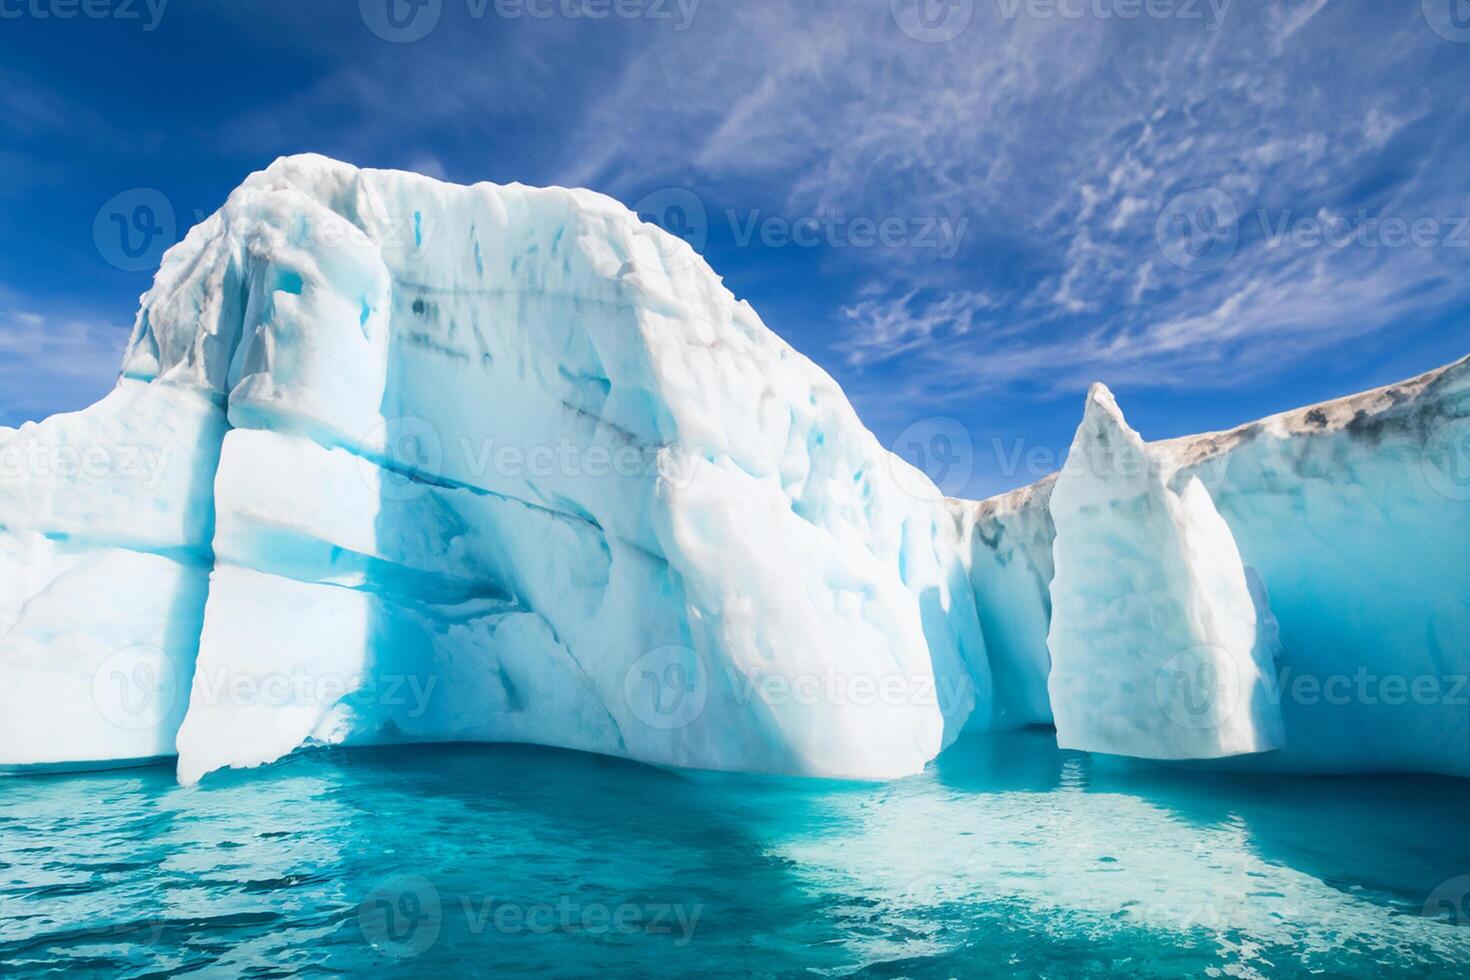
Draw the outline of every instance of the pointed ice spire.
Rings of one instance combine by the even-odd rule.
[[[1268,697],[1275,653],[1270,647],[1269,611],[1256,605],[1232,534],[1197,478],[1177,494],[1169,488],[1161,465],[1136,431],[1129,427],[1110,390],[1097,383],[1089,390],[1084,416],[1049,503],[1057,531],[1049,645],[1053,663],[1049,686],[1059,743],[1068,748],[1155,759],[1203,759],[1269,750],[1283,743],[1278,707]]]

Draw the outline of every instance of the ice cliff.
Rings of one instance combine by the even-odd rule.
[[[93,763],[177,754],[180,779],[271,761],[305,744],[460,739],[533,741],[681,766],[887,778],[919,770],[990,700],[988,669],[955,523],[939,494],[879,446],[831,378],[768,330],[685,244],[593,192],[445,183],[303,155],[253,175],[169,253],[142,304],[116,392],[88,410],[0,433],[0,450],[31,461],[0,493],[0,764]],[[95,454],[91,471],[49,465],[78,452]],[[121,466],[125,452],[157,468]]]
[[[249,179],[169,253],[141,306],[116,391],[94,407],[0,433],[0,767],[103,765],[175,755],[185,783],[220,767],[264,764],[306,745],[449,740],[528,741],[687,767],[885,779],[917,771],[964,729],[1054,722],[1064,744],[1101,753],[1321,769],[1400,768],[1467,773],[1470,712],[1441,691],[1435,704],[1310,706],[1281,695],[1284,676],[1356,670],[1452,679],[1469,671],[1470,368],[1464,362],[1404,385],[1192,441],[1144,444],[1104,388],[1091,393],[1073,457],[1109,460],[986,503],[945,501],[925,477],[879,446],[830,377],[770,332],[686,244],[593,192],[482,184],[468,187],[305,156],[283,159]]]
[[[1003,724],[1052,723],[1070,747],[1151,758],[1207,758],[1278,748],[1232,760],[1230,765],[1312,772],[1417,771],[1470,775],[1470,357],[1402,383],[1272,417],[1229,431],[1148,444],[1138,440],[1105,390],[1092,392],[1078,438],[1059,475],[984,502],[950,501],[963,529]],[[1115,440],[1122,460],[1096,444]]]
[[[1047,644],[1052,661],[1047,688],[1060,746],[1157,759],[1204,759],[1272,750],[1281,744],[1279,710],[1269,702],[1267,685],[1276,675],[1276,631],[1263,597],[1254,596],[1232,535],[1197,476],[1187,477],[1179,493],[1167,485],[1164,469],[1126,422],[1110,391],[1098,384],[1089,392],[1084,418],[1048,504],[1057,533],[1053,544],[1052,615]]]

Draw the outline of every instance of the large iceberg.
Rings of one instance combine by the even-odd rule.
[[[446,183],[301,155],[252,176],[168,254],[141,306],[117,391],[91,409],[0,433],[0,451],[39,462],[0,491],[0,764],[98,763],[177,754],[180,779],[274,760],[303,745],[454,739],[527,741],[613,754],[665,765],[879,778],[919,771],[972,717],[989,718],[990,676],[956,525],[937,490],[876,442],[832,379],[766,328],[686,244],[594,192]],[[91,470],[50,466],[64,451],[97,457]]]
[[[253,175],[167,255],[141,307],[116,390],[95,406],[0,434],[0,767],[103,765],[174,756],[185,783],[222,767],[266,764],[304,746],[452,740],[532,741],[674,766],[868,778],[913,774],[964,730],[1054,723],[1064,744],[1110,754],[1316,770],[1385,768],[1470,773],[1470,716],[1454,678],[1470,672],[1470,361],[1389,389],[1176,443],[1144,444],[1102,388],[1089,397],[1076,458],[1104,446],[1129,472],[1082,468],[989,502],[950,501],[867,432],[833,379],[770,332],[687,245],[594,192],[482,184],[466,187],[300,155]],[[1303,677],[1330,686],[1360,667],[1374,674],[1373,698],[1310,700],[1294,687]],[[1389,675],[1420,683],[1401,699]]]

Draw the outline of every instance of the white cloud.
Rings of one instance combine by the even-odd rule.
[[[849,322],[851,336],[839,345],[844,351],[849,364],[861,365],[884,359],[925,346],[935,341],[949,342],[970,332],[984,312],[993,306],[992,300],[983,293],[972,291],[951,292],[940,296],[921,299],[916,288],[901,295],[878,295],[874,291],[841,310]]]
[[[836,351],[852,369],[887,363],[922,371],[929,384],[972,377],[1047,385],[1064,378],[1204,383],[1279,370],[1326,347],[1410,317],[1432,315],[1466,292],[1462,254],[1446,249],[1268,249],[1257,212],[1442,217],[1463,211],[1463,135],[1470,127],[1462,85],[1418,83],[1460,52],[1428,30],[1418,6],[1368,0],[1234,0],[1218,31],[1201,21],[1041,18],[1001,16],[998,4],[977,0],[971,27],[947,44],[921,44],[896,28],[886,0],[809,0],[790,4],[704,1],[690,30],[678,34],[652,24],[615,35],[604,26],[474,24],[460,35],[441,25],[432,57],[416,59],[414,72],[393,71],[394,45],[378,45],[286,106],[266,107],[238,127],[241,141],[302,131],[354,104],[365,110],[349,144],[414,146],[414,127],[556,117],[564,122],[544,165],[556,183],[596,186],[631,201],[660,186],[694,186],[743,211],[780,207],[794,218],[832,210],[852,216],[970,219],[963,251],[945,264],[920,249],[848,250],[831,261],[858,288],[831,312],[844,331]],[[1207,273],[1170,265],[1154,240],[1158,218],[1177,193],[1216,186],[1234,199],[1242,217],[1241,242],[1229,263]]]
[[[73,312],[38,313],[28,300],[0,286],[0,424],[12,424],[54,413],[59,405],[74,410],[89,405],[114,385],[128,335],[127,329]]]
[[[1259,248],[1258,209],[1305,213],[1352,204],[1408,217],[1450,213],[1458,182],[1447,155],[1399,164],[1391,199],[1353,201],[1354,192],[1416,99],[1404,83],[1441,44],[1416,11],[1302,0],[1267,4],[1239,1],[1219,32],[1191,23],[1006,20],[979,3],[970,30],[948,45],[917,44],[887,21],[886,4],[704,7],[698,31],[633,62],[590,112],[585,145],[618,149],[587,154],[576,176],[616,189],[695,178],[760,194],[784,192],[792,210],[967,216],[977,256],[937,269],[917,255],[867,271],[878,287],[843,305],[838,318],[852,332],[837,348],[852,366],[900,357],[931,374],[950,366],[1007,380],[1109,375],[1161,381],[1276,369],[1329,343],[1447,303],[1450,254],[1411,250],[1275,251]],[[1200,186],[1218,186],[1236,199],[1243,221],[1241,246],[1224,269],[1196,274],[1164,262],[1154,237],[1157,218],[1177,192]],[[1040,274],[998,273],[983,253],[996,248],[1023,256]],[[1321,77],[1320,60],[1327,55],[1354,65],[1353,76]],[[1437,109],[1463,121],[1464,113],[1446,86]],[[987,330],[970,330],[983,313]]]

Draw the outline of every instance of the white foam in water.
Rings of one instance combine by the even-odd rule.
[[[1263,819],[1259,802],[1242,818],[1224,800],[1217,820],[1193,819],[1156,800],[1139,796],[1130,782],[1099,779],[1079,756],[1063,762],[1060,785],[987,791],[972,800],[958,790],[940,791],[925,777],[905,783],[882,801],[832,794],[808,821],[821,831],[780,843],[776,852],[798,870],[814,892],[847,893],[862,911],[878,909],[884,929],[868,928],[853,950],[871,961],[933,958],[968,945],[964,928],[936,929],[933,923],[976,921],[987,914],[1073,945],[1083,936],[1094,945],[1126,928],[1154,933],[1166,944],[1194,936],[1232,976],[1268,977],[1361,956],[1382,967],[1459,962],[1470,953],[1470,930],[1459,928],[1417,890],[1409,902],[1344,887],[1262,852],[1261,826],[1306,820],[1287,798],[1276,799],[1274,820]],[[1365,881],[1384,871],[1371,852],[1345,853],[1353,834],[1327,845],[1320,829],[1298,826],[1301,839],[1319,839],[1332,862],[1358,870]],[[1357,826],[1365,841],[1380,833],[1392,839],[1403,827],[1386,807],[1379,824]],[[1398,854],[1393,869],[1409,877],[1425,870]],[[1127,954],[1142,959],[1147,946],[1134,931]],[[1026,755],[1025,744],[1006,743],[1008,758]],[[1200,804],[1186,787],[1179,800]],[[1428,850],[1422,861],[1432,865],[1439,851]],[[894,943],[893,932],[909,937]]]

